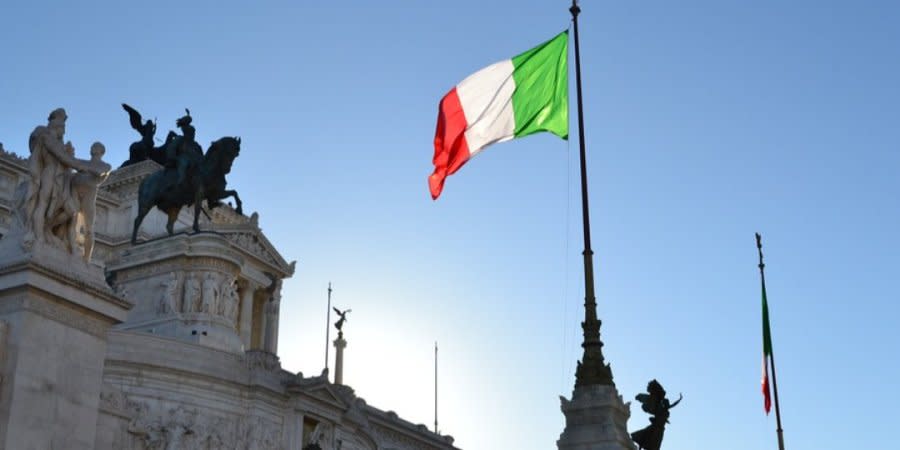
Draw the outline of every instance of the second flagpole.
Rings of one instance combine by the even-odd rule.
[[[783,436],[783,432],[780,415],[780,409],[777,385],[775,362],[774,361],[774,351],[771,347],[771,336],[769,336],[769,358],[772,368],[772,381],[775,404],[777,428],[777,437],[779,446],[779,450],[785,450]],[[768,310],[766,294],[765,278],[764,271],[765,266],[763,259],[761,240],[761,235],[756,232],[756,238],[759,255],[759,268],[760,272],[763,296],[765,302],[764,305],[766,317],[768,317]],[[769,324],[765,323],[766,328],[765,332],[770,333]]]

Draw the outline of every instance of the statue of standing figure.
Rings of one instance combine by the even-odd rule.
[[[96,199],[96,188],[109,174],[110,166],[102,161],[104,150],[102,144],[96,142],[92,148],[92,160],[81,160],[74,157],[75,149],[70,142],[64,142],[65,124],[68,117],[64,108],[57,108],[48,116],[48,125],[36,127],[29,137],[29,169],[30,177],[18,206],[20,221],[26,233],[26,246],[32,242],[47,243],[76,254],[77,220],[79,213],[83,215],[86,223],[85,260],[89,260],[93,244],[93,215]]]
[[[86,264],[90,262],[94,246],[94,234],[93,229],[96,213],[96,199],[99,186],[108,176],[111,166],[102,160],[106,148],[101,142],[95,142],[90,149],[91,159],[85,163],[98,171],[102,171],[101,175],[86,171],[79,171],[68,176],[68,195],[61,196],[52,203],[50,210],[56,212],[50,223],[50,227],[57,230],[57,234],[66,241],[73,253],[77,237],[78,223],[82,224],[84,232],[84,241],[83,258]]]
[[[201,309],[201,292],[200,283],[197,278],[197,274],[189,274],[185,281],[184,294],[182,308],[185,313],[190,313],[199,312]]]
[[[207,273],[205,277],[202,281],[201,289],[202,301],[201,312],[214,315],[216,314],[216,308],[218,292],[218,289],[216,277],[211,273]]]
[[[639,449],[646,450],[660,450],[661,444],[663,438],[665,426],[668,422],[670,408],[674,408],[682,399],[681,394],[678,400],[671,404],[666,397],[666,392],[658,381],[654,379],[649,382],[647,388],[648,393],[644,394],[639,394],[635,397],[642,405],[642,409],[647,413],[653,415],[650,419],[650,425],[631,434],[633,441],[638,444]]]
[[[177,299],[178,277],[174,272],[169,274],[169,276],[159,285],[162,287],[158,310],[158,314],[170,314],[178,312]]]

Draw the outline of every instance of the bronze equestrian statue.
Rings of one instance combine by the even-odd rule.
[[[170,138],[166,151],[169,157],[166,161],[166,167],[150,175],[142,181],[139,188],[137,217],[135,218],[131,243],[135,244],[137,240],[137,233],[144,218],[154,206],[166,213],[168,217],[166,228],[170,236],[174,234],[173,227],[182,207],[194,205],[193,231],[199,231],[199,217],[202,207],[202,201],[206,200],[208,208],[212,209],[222,205],[221,200],[228,197],[234,197],[236,204],[236,212],[242,215],[242,203],[236,191],[226,189],[225,175],[230,172],[233,162],[240,152],[240,138],[232,137],[224,137],[212,143],[204,156],[201,147],[194,141],[194,131],[189,113],[176,122],[186,135]]]

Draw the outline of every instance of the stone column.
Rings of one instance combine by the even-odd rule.
[[[281,284],[274,293],[273,299],[274,307],[274,317],[270,323],[273,330],[273,334],[270,351],[274,354],[277,354],[278,348],[279,327],[280,319]]]
[[[342,331],[340,332],[338,338],[334,341],[334,345],[336,350],[335,355],[335,369],[334,384],[341,385],[343,384],[343,351],[347,345],[347,341],[343,337]]]
[[[259,285],[251,281],[244,279],[239,280],[240,294],[240,306],[239,331],[241,340],[245,350],[251,349],[253,304],[255,293]]]
[[[266,302],[264,310],[265,318],[265,332],[264,334],[263,349],[268,352],[274,354],[276,353],[277,324],[278,308],[279,307],[278,302],[271,300]]]

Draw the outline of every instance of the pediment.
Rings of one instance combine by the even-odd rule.
[[[295,262],[287,263],[280,254],[269,241],[258,227],[250,225],[236,226],[214,226],[214,230],[220,233],[234,245],[247,254],[267,266],[282,277],[289,277],[293,275],[295,268]]]
[[[340,406],[342,409],[347,407],[347,406],[337,393],[327,384],[314,388],[310,393],[310,395],[321,400]]]
[[[305,397],[317,400],[330,406],[337,410],[342,411],[346,410],[348,406],[347,402],[342,397],[334,388],[332,384],[324,380],[312,379],[314,380],[305,380],[290,386],[290,390],[299,393]]]

